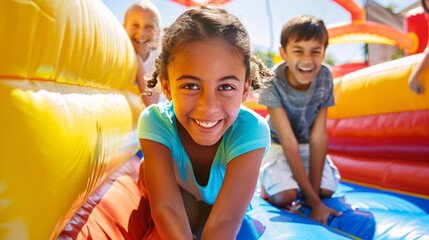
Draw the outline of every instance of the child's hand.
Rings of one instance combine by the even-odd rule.
[[[152,50],[156,50],[157,49],[157,45],[156,42],[152,41],[149,39],[141,39],[143,40],[139,40],[139,43],[146,46]]]
[[[324,204],[321,201],[321,203],[317,205],[312,207],[312,210],[310,215],[309,218],[324,224],[327,225],[327,218],[331,215],[338,216],[342,216],[342,213],[339,212],[333,209],[328,207]]]
[[[154,49],[156,49],[156,44],[151,38],[139,36],[130,36],[130,41],[131,39],[132,44],[137,55],[140,56],[145,60],[149,54],[150,51]]]
[[[422,94],[423,92],[422,84],[421,83],[417,75],[418,74],[414,74],[410,77],[409,82],[409,88],[417,94]]]

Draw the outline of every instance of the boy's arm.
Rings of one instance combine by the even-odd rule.
[[[312,209],[311,213],[309,217],[314,220],[326,224],[330,214],[338,215],[338,212],[325,206],[312,186],[305,170],[299,151],[299,146],[293,132],[288,118],[283,108],[282,107],[270,108],[269,106],[268,110],[270,115],[270,119],[279,137],[285,154],[293,175],[303,192],[306,198],[306,202]]]
[[[192,234],[188,219],[181,195],[175,176],[173,168],[171,152],[166,146],[153,141],[140,139],[141,148],[144,155],[144,180],[146,184],[148,192],[150,207],[152,216],[159,234],[162,239],[192,239]]]
[[[314,203],[311,205],[316,205],[321,201],[318,196],[313,189],[308,177],[301,157],[299,151],[299,146],[290,124],[289,120],[283,108],[282,107],[270,108],[269,106],[268,110],[270,115],[270,119],[280,139],[281,144],[291,170],[294,177],[297,182],[302,189],[309,203]]]
[[[420,80],[419,76],[428,68],[429,68],[429,47],[427,47],[424,52],[424,56],[421,62],[414,70],[411,74],[409,80],[409,88],[417,94],[422,94],[423,92],[422,83],[423,79]]]
[[[158,103],[160,93],[154,87],[152,90],[148,90],[147,83],[144,77],[147,72],[144,68],[143,61],[142,57],[136,53],[137,57],[137,64],[138,68],[137,70],[136,81],[140,94],[142,101],[146,108],[152,104],[154,104]]]
[[[328,136],[326,130],[326,124],[327,108],[320,108],[310,133],[310,137],[309,141],[310,147],[310,155],[309,178],[314,190],[317,194],[319,193],[322,175],[324,165],[328,147]]]
[[[243,154],[231,160],[227,165],[224,179],[220,190],[203,231],[201,239],[235,239],[240,228],[245,214],[255,190],[259,172],[260,165],[265,151],[265,149],[261,148]]]

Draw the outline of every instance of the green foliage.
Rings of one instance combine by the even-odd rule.
[[[268,52],[265,53],[261,51],[256,49],[253,53],[253,54],[257,56],[267,65],[268,65],[269,58],[268,53]]]
[[[325,57],[323,62],[328,65],[331,66],[335,66],[335,63],[336,61],[332,54],[326,53]]]
[[[404,57],[404,53],[402,52],[398,52],[396,53],[391,56],[391,60],[399,59],[400,58]]]
[[[266,65],[266,66],[270,68],[274,66],[272,56],[277,55],[277,54],[270,51],[264,52],[260,51],[262,50],[255,49],[253,52],[253,54],[259,57]]]
[[[395,12],[395,9],[399,6],[395,5],[397,4],[391,3],[385,8],[387,9],[391,11],[391,12]]]

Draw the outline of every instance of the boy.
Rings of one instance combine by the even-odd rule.
[[[156,51],[155,51],[158,44],[158,40],[160,35],[160,15],[156,6],[151,2],[147,0],[141,0],[130,5],[126,12],[123,25],[134,47],[137,56],[138,68],[136,80],[144,105],[148,106],[154,103],[158,103],[160,96],[159,91],[148,91],[144,77],[146,75],[151,75],[154,69],[154,62],[158,55]]]
[[[268,120],[271,131],[272,141],[270,149],[263,161],[261,166],[260,177],[263,193],[267,194],[268,199],[273,205],[283,208],[290,208],[298,196],[298,190],[301,189],[305,199],[305,204],[312,208],[310,218],[325,224],[330,214],[337,216],[341,214],[325,205],[320,199],[330,197],[335,190],[339,181],[338,171],[327,156],[328,138],[325,125],[327,108],[335,104],[333,92],[333,81],[329,69],[322,65],[328,43],[328,34],[322,20],[309,16],[298,16],[287,23],[282,29],[280,54],[284,62],[275,67],[275,76],[269,83],[260,96],[259,103],[267,106],[270,115]]]

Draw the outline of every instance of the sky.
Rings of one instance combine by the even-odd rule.
[[[280,33],[283,25],[292,18],[298,15],[303,14],[312,15],[321,18],[328,27],[332,24],[345,23],[350,23],[350,14],[340,6],[331,0],[232,0],[223,6],[224,9],[238,17],[248,31],[252,42],[252,48],[263,51],[271,51],[278,54],[280,45]],[[363,44],[357,43],[353,44],[329,45],[327,51],[336,61],[336,65],[340,65],[349,62],[364,62],[364,57]],[[151,0],[159,9],[161,15],[163,28],[169,26],[182,13],[188,9],[170,0]],[[122,25],[126,9],[129,5],[138,0],[101,0],[112,12]],[[394,11],[397,12],[402,10],[415,3],[420,0],[373,0],[382,6],[387,7],[390,3],[395,6]],[[358,5],[363,6],[366,0],[354,0]],[[272,17],[272,29],[270,23],[268,9]],[[203,0],[194,0],[197,2],[208,2]]]

